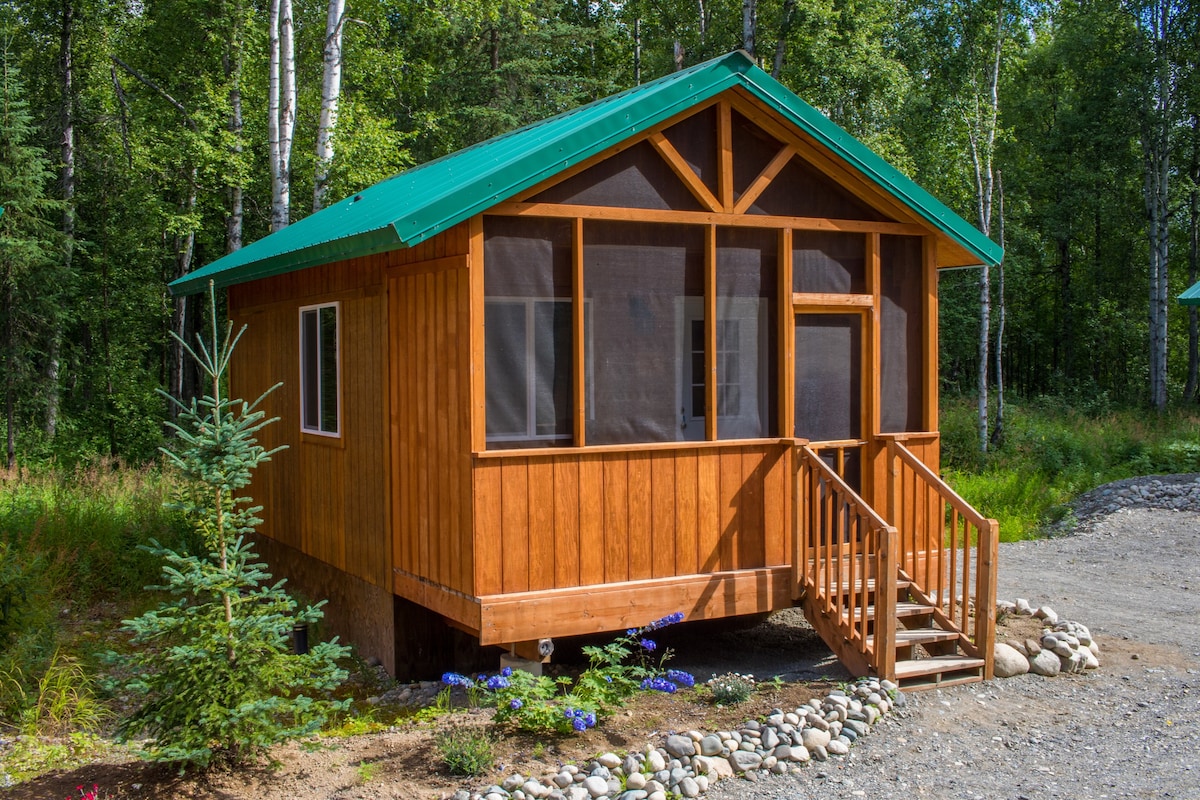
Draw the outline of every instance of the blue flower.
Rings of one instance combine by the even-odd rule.
[[[644,690],[649,690],[658,691],[670,694],[677,692],[677,686],[671,682],[662,677],[656,677],[644,679],[640,687]]]
[[[523,707],[523,702],[518,698],[513,698],[509,704],[511,709],[515,711]]]
[[[639,633],[638,629],[631,628],[626,630],[626,635],[631,637],[635,636]]]
[[[485,684],[488,689],[493,691],[509,687],[510,683],[508,679],[502,675],[497,675],[488,679]]]
[[[675,612],[651,623],[647,627],[651,630],[657,630],[670,625],[679,623],[683,621],[685,615],[681,612]]]
[[[474,686],[474,682],[469,678],[460,674],[452,672],[448,672],[442,675],[442,682],[449,686],[460,686],[464,688],[470,688]]]
[[[583,720],[588,727],[595,727],[596,723],[596,716],[593,712],[588,712],[583,719]]]
[[[575,730],[580,732],[585,731],[588,727],[584,720],[576,718],[572,721],[572,726]]]
[[[639,642],[640,646],[647,651],[651,652],[655,650],[657,646],[653,640],[645,638],[641,638]]]
[[[565,708],[563,713],[565,718],[569,720],[573,718],[574,714],[573,709],[569,708]]]
[[[694,687],[695,683],[695,678],[689,673],[679,670],[667,670],[665,675],[666,679],[674,683],[678,686],[690,688]]]
[[[512,676],[513,672],[512,668],[505,666],[501,671],[501,676],[508,678]]]

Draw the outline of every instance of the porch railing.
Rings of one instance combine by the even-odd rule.
[[[984,679],[992,678],[991,654],[995,639],[995,614],[998,544],[998,523],[981,515],[956,493],[935,473],[899,441],[890,438],[887,442],[888,483],[888,517],[899,531],[899,569],[903,577],[911,581],[910,591],[947,623],[965,634],[967,640],[959,643],[964,652],[987,662]]]
[[[844,664],[890,678],[895,669],[895,616],[898,539],[897,529],[889,524],[865,502],[821,456],[806,444],[799,444],[797,462],[797,496],[804,499],[798,506],[796,576],[810,609],[816,612],[814,624],[829,628],[821,632],[827,642],[838,642],[835,651]]]

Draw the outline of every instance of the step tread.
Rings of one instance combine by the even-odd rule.
[[[985,664],[984,659],[960,655],[943,655],[927,658],[897,662],[895,669],[896,681],[902,680],[952,672],[957,672],[982,668]]]
[[[898,590],[908,589],[913,583],[907,580],[897,579],[894,584],[895,588]],[[867,580],[867,592],[874,592],[876,585],[876,579],[871,578]],[[855,595],[862,592],[862,580],[854,582],[852,591]],[[846,586],[842,586],[832,590],[832,594],[846,594],[850,587]]]
[[[933,606],[916,603],[906,602],[896,602],[895,609],[894,617],[901,618],[931,614],[934,610]],[[867,619],[873,619],[876,611],[876,606],[871,605],[867,607]]]
[[[899,646],[904,646],[955,640],[959,638],[960,633],[953,631],[932,628],[928,629],[897,629],[895,643]],[[873,645],[875,637],[873,634],[867,637],[867,643]]]

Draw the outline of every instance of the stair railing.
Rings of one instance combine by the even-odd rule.
[[[992,653],[995,641],[995,615],[998,545],[998,523],[981,515],[956,493],[934,472],[898,440],[887,439],[888,477],[888,518],[899,528],[900,570],[912,583],[910,591],[924,603],[935,608],[934,614],[966,636],[959,644],[966,654],[986,660],[984,679],[993,678]]]
[[[797,495],[798,547],[797,568],[807,604],[815,613],[814,624],[827,642],[846,666],[868,669],[881,677],[895,678],[895,616],[898,539],[897,529],[886,522],[808,444],[798,446]]]

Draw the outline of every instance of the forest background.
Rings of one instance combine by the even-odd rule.
[[[1087,410],[1194,403],[1199,391],[1197,310],[1176,307],[1173,297],[1197,279],[1200,212],[1200,9],[1190,0],[438,0],[0,0],[0,318],[0,364],[9,464],[75,463],[100,453],[137,463],[154,457],[168,409],[157,389],[188,397],[197,386],[168,332],[191,336],[206,316],[197,299],[171,298],[165,283],[308,213],[415,164],[737,48],[1007,248],[1003,270],[963,269],[941,274],[941,379],[946,395],[971,397],[971,434],[982,450],[995,442],[997,388],[1029,401],[1046,397]]]

